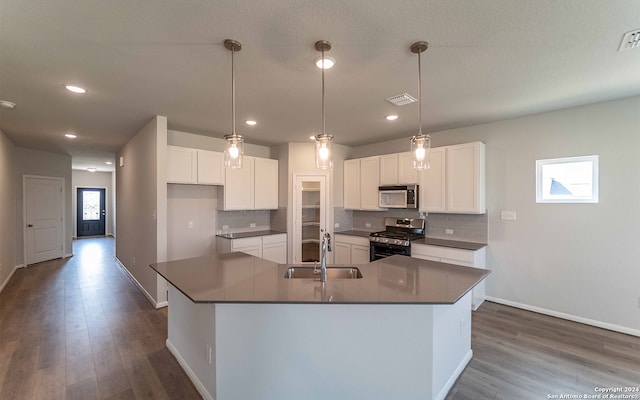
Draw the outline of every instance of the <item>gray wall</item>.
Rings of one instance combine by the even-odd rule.
[[[91,172],[84,170],[72,170],[72,212],[73,236],[77,238],[77,188],[102,188],[106,189],[106,224],[105,229],[106,235],[113,235],[114,229],[114,221],[115,217],[114,210],[113,179],[114,172]]]
[[[15,147],[14,159],[16,190],[15,189],[16,203],[15,223],[16,229],[16,260],[17,264],[24,264],[24,232],[23,209],[23,176],[28,175],[64,178],[64,190],[65,194],[64,203],[65,214],[63,243],[64,247],[63,251],[66,256],[72,255],[72,242],[73,230],[72,189],[71,156],[64,154],[58,154],[23,148],[19,147]]]
[[[638,243],[640,229],[640,96],[431,134],[434,146],[438,146],[483,140],[487,147],[487,166],[486,170],[489,241],[487,265],[493,271],[487,280],[487,295],[509,303],[607,326],[640,332],[640,249]],[[598,204],[536,204],[535,199],[535,160],[541,159],[599,154],[600,200]],[[406,150],[409,146],[408,134],[406,139],[355,148],[354,157]],[[504,221],[500,219],[500,210],[517,211],[517,221]]]
[[[4,133],[0,129],[0,225],[3,229],[0,229],[0,291],[5,285],[17,264],[16,257],[16,237],[17,233],[15,228],[16,208],[16,199],[15,195],[16,189],[16,175],[14,169],[14,160],[13,155],[16,148]]]
[[[118,210],[116,220],[118,228],[116,239],[116,255],[118,259],[145,290],[147,295],[157,304],[166,301],[165,282],[148,266],[153,263],[166,260],[167,242],[166,232],[167,228],[167,192],[165,162],[166,158],[167,124],[166,117],[156,116],[117,152],[116,181],[116,190]],[[124,158],[124,166],[119,165],[120,156]]]

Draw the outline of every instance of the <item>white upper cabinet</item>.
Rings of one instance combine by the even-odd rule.
[[[376,156],[366,158],[347,160],[344,163],[344,208],[358,210],[381,210],[378,205],[378,188],[380,184],[380,157]]]
[[[225,168],[225,180],[223,200],[223,210],[230,210],[278,209],[278,161],[274,160],[244,156],[242,168],[236,169]]]
[[[404,152],[402,153],[398,153],[382,155],[380,157],[380,185],[399,185],[418,184],[418,175],[417,170],[413,168],[412,152]]]
[[[218,185],[224,185],[224,153],[202,150],[197,150],[197,169],[198,173],[197,180],[199,184]]]
[[[419,187],[419,200],[420,204],[419,211],[424,212],[444,213],[447,211],[446,204],[445,170],[446,166],[445,161],[445,147],[432,148],[430,152],[430,168],[420,172],[421,176]]]
[[[267,159],[263,158],[255,158],[254,161],[255,178],[254,195],[255,199],[254,204],[255,209],[278,209],[278,160]]]
[[[485,203],[485,145],[480,142],[476,142],[459,145],[448,146],[446,150],[446,167],[447,211],[451,213],[478,214],[483,214],[486,212]]]
[[[167,148],[167,182],[172,183],[218,185],[224,185],[224,153],[168,145]]]
[[[184,183],[193,184],[197,183],[197,149],[185,148],[174,146],[167,146],[167,181],[171,183]]]
[[[481,214],[486,213],[485,198],[485,145],[479,142],[435,148],[431,149],[429,169],[420,173],[420,211],[439,213]]]

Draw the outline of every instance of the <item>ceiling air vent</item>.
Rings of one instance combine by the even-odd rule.
[[[385,100],[397,106],[401,106],[417,102],[417,99],[406,93],[403,93],[403,94],[390,97]]]
[[[632,31],[625,33],[620,46],[619,51],[629,50],[635,48],[640,48],[640,28]]]

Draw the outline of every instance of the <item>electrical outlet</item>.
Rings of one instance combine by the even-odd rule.
[[[222,229],[225,230],[229,229],[229,226],[228,225],[224,225],[223,224]]]
[[[194,224],[192,220],[189,220],[188,223],[188,228],[191,229],[194,227]]]
[[[334,226],[334,228],[339,228],[340,226],[340,224],[339,223],[335,223]]]
[[[256,224],[254,223],[250,223],[250,227],[253,228],[257,227],[256,226]]]
[[[514,211],[501,211],[501,219],[504,220],[510,220],[515,221],[516,219],[516,212]]]
[[[137,258],[133,257],[133,264],[135,267],[136,263],[136,259]]]
[[[371,223],[365,223],[365,227],[367,228],[371,228]]]
[[[454,234],[454,230],[452,229],[445,229],[445,234],[452,235]]]

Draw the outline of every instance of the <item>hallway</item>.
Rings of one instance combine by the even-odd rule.
[[[155,310],[115,262],[114,257],[115,240],[111,238],[91,238],[73,241],[74,257],[54,260],[17,270],[8,285],[0,295],[0,399],[200,399],[199,395],[186,375],[165,346],[167,327],[166,309]]]

